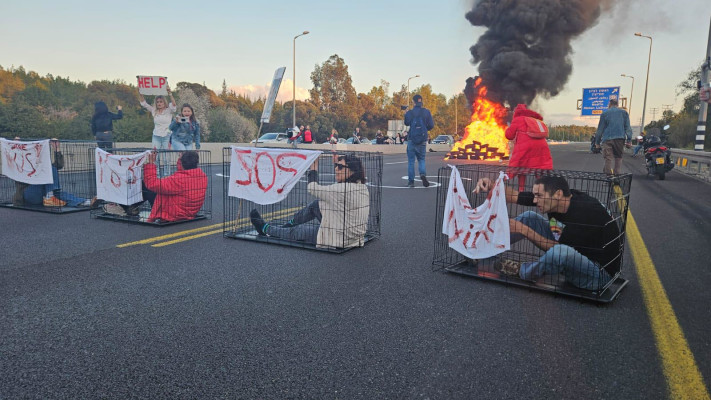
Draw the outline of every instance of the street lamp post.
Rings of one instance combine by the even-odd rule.
[[[295,117],[295,112],[296,108],[295,101],[295,42],[298,37],[309,34],[311,32],[307,31],[302,32],[304,33],[298,35],[294,37],[293,42],[293,71],[292,90],[293,94],[292,109],[292,128],[296,126]]]
[[[652,45],[653,41],[651,36],[642,35],[642,34],[638,32],[634,34],[635,36],[648,38],[650,41],[648,63],[646,79],[645,90],[643,105],[643,109],[640,129],[640,133],[644,131],[644,126],[646,106],[647,94],[649,78],[649,73],[651,62],[651,55]]]
[[[634,76],[627,75],[625,74],[621,74],[622,77],[632,78],[632,85],[630,95],[629,111],[630,121],[631,119],[632,103],[634,87],[634,80],[635,80]]]
[[[416,75],[408,78],[407,82],[408,100],[408,104],[410,100],[410,98],[409,100],[410,94],[410,80],[416,78],[420,77],[420,75],[418,74]]]

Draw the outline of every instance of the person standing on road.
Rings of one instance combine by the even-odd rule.
[[[109,149],[113,147],[113,138],[112,134],[113,128],[112,122],[115,120],[122,119],[123,115],[122,108],[119,104],[117,107],[118,112],[115,114],[109,111],[107,106],[104,101],[95,102],[95,112],[91,121],[91,128],[97,142],[98,147],[104,150]]]
[[[171,100],[168,104],[164,96],[160,95],[155,97],[154,105],[149,105],[145,100],[144,96],[139,93],[140,105],[152,114],[154,121],[154,127],[152,139],[152,147],[157,150],[168,150],[170,142],[171,131],[169,127],[173,119],[173,115],[177,110],[176,103],[169,88],[167,90]]]
[[[303,142],[305,144],[309,144],[313,143],[313,139],[311,130],[309,125],[307,125],[304,131]]]
[[[548,136],[548,128],[543,122],[542,116],[538,113],[527,108],[525,104],[520,104],[514,109],[513,119],[510,126],[505,130],[505,137],[514,143],[514,147],[509,162],[509,167],[521,168],[542,169],[548,170],[553,169],[553,160],[546,140]],[[526,180],[526,174],[518,174],[519,191],[524,191]]]
[[[181,113],[170,124],[169,128],[172,132],[170,141],[172,149],[182,151],[200,149],[200,125],[195,116],[194,111],[191,105],[185,102],[182,107]]]
[[[613,98],[609,100],[609,108],[602,113],[598,126],[595,138],[596,147],[602,146],[602,150],[604,158],[604,163],[603,172],[609,175],[616,175],[621,173],[621,164],[625,145],[631,146],[632,131],[628,113],[623,109],[619,108],[617,99]]]
[[[428,131],[434,128],[434,122],[430,111],[423,107],[423,103],[422,96],[418,94],[413,97],[414,107],[405,114],[404,120],[404,124],[410,128],[407,137],[408,175],[408,187],[414,187],[414,168],[415,158],[418,162],[419,172],[424,188],[430,186],[426,174],[426,166],[425,162],[426,146],[429,137]]]

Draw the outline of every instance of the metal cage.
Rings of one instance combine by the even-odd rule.
[[[223,151],[223,197],[224,213],[223,236],[228,238],[249,240],[336,253],[341,253],[380,237],[381,229],[382,176],[383,166],[382,153],[346,151],[321,154],[318,159],[318,185],[313,185],[309,190],[306,172],[292,189],[284,200],[270,205],[260,205],[248,200],[228,196],[231,153],[231,149],[226,147]],[[340,191],[332,192],[337,180],[333,157],[355,157],[361,162],[366,180],[366,184],[356,183],[349,183],[342,186]],[[250,214],[255,209],[264,221],[269,224],[267,235],[258,232],[251,221]],[[323,216],[322,220],[314,217],[314,207]],[[362,189],[367,188],[367,197]],[[327,196],[332,196],[327,200],[322,200]]]
[[[4,207],[59,214],[90,210],[90,204],[95,192],[93,149],[97,146],[95,141],[52,140],[50,150],[54,183],[44,185],[29,185],[25,183],[15,181],[4,175],[0,175],[0,206]],[[44,139],[18,139],[22,140],[46,140]]]
[[[478,164],[457,165],[471,207],[476,208],[486,200],[487,193],[474,193],[478,180],[488,177],[493,183],[503,169],[510,178],[506,183],[508,188],[517,191],[532,192],[535,179],[546,176],[564,177],[575,197],[575,191],[583,192],[595,200],[578,194],[578,199],[587,199],[585,203],[579,201],[575,203],[588,207],[604,207],[609,217],[603,217],[598,226],[569,223],[567,227],[575,227],[575,232],[590,228],[595,233],[605,232],[598,245],[577,243],[572,248],[585,254],[607,254],[615,257],[599,257],[600,263],[594,255],[587,259],[595,263],[582,264],[579,253],[571,259],[563,258],[565,253],[544,251],[519,234],[511,234],[511,249],[496,256],[483,259],[471,259],[452,249],[449,244],[452,239],[443,233],[444,215],[452,168],[443,166],[438,172],[439,183],[436,206],[433,270],[443,270],[453,273],[582,298],[604,303],[614,300],[627,282],[621,275],[622,271],[626,222],[632,174],[617,175],[613,177],[600,173],[560,170],[536,170]],[[541,215],[540,209],[507,202],[508,217],[517,218],[530,226],[531,211]],[[554,233],[565,232],[565,227],[545,213],[544,229],[550,229],[552,240],[558,240]],[[593,274],[605,269],[604,277],[596,284],[586,274]],[[549,200],[538,188],[537,204]],[[532,272],[529,267],[543,267]],[[570,261],[574,266],[565,265]]]
[[[145,179],[145,164],[143,168],[143,180],[141,186],[136,186],[126,194],[126,199],[119,202],[110,202],[100,199],[91,210],[90,217],[94,218],[157,226],[165,226],[212,218],[212,178],[209,169],[211,162],[211,152],[206,150],[192,150],[198,154],[199,160],[196,173],[178,172],[178,162],[184,151],[162,150],[156,152],[155,170],[157,179],[151,187],[147,186]],[[135,172],[128,171],[125,176],[107,175],[118,185],[136,182]],[[105,150],[114,155],[136,155],[150,149],[136,149],[118,148]],[[98,171],[97,183],[104,173]],[[99,169],[102,163],[97,161]]]

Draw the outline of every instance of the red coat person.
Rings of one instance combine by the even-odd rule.
[[[207,175],[199,168],[184,169],[179,158],[177,165],[178,170],[170,176],[161,179],[157,177],[155,164],[149,163],[144,166],[144,182],[147,188],[157,194],[147,221],[152,222],[158,219],[166,221],[175,221],[193,219],[202,207],[207,189]]]
[[[548,145],[546,140],[548,136],[548,128],[543,122],[542,116],[538,113],[529,109],[523,104],[519,104],[514,111],[514,116],[510,126],[505,130],[505,135],[507,139],[514,142],[514,148],[510,157],[509,166],[513,167],[537,169],[553,169],[553,162]],[[523,188],[523,177],[519,175],[519,189]]]

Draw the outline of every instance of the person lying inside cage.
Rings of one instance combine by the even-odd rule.
[[[606,207],[593,197],[583,192],[570,189],[565,177],[545,175],[536,179],[531,192],[519,192],[509,186],[506,187],[506,202],[527,206],[536,206],[540,214],[533,211],[527,211],[510,220],[511,244],[526,238],[545,253],[536,261],[520,263],[509,259],[503,259],[494,263],[494,268],[503,274],[533,281],[545,275],[563,274],[567,283],[582,289],[596,291],[602,289],[621,269],[621,235],[617,224]],[[474,193],[486,192],[494,185],[489,178],[478,179]]]
[[[36,184],[32,185],[21,182],[15,182],[15,192],[13,198],[13,205],[18,206],[28,205],[50,207],[61,207],[65,206],[74,207],[89,207],[91,204],[91,200],[77,196],[62,189],[60,185],[59,173],[58,171],[64,168],[64,156],[61,150],[59,140],[55,138],[50,140],[50,151],[52,170],[53,183],[49,184]],[[14,140],[20,140],[17,136]]]
[[[336,183],[331,185],[322,185],[318,183],[318,159],[312,165],[307,177],[308,193],[318,198],[299,211],[284,225],[277,226],[266,223],[255,208],[250,213],[250,219],[258,234],[316,245],[320,248],[345,248],[363,246],[369,215],[369,192],[366,185],[365,172],[362,162],[356,155],[333,155]],[[307,223],[315,219],[316,223]]]

